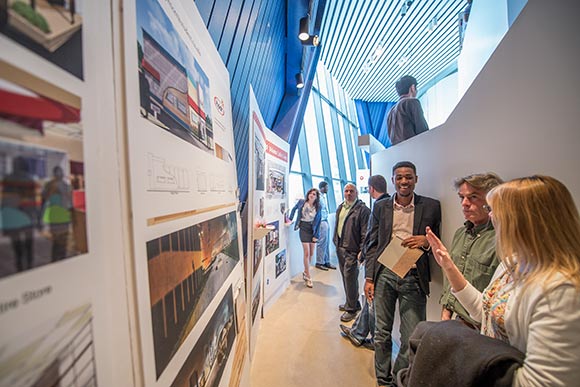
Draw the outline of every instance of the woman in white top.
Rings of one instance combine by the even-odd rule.
[[[311,188],[306,195],[306,199],[300,199],[291,211],[290,219],[293,219],[296,211],[298,211],[298,218],[295,226],[295,230],[299,230],[300,239],[302,243],[304,256],[303,260],[304,266],[303,278],[307,287],[312,288],[313,284],[310,275],[309,266],[315,250],[317,241],[319,237],[319,233],[321,217],[320,192],[315,188]]]
[[[496,249],[502,262],[496,271],[488,287],[481,293],[468,283],[453,262],[441,241],[428,229],[427,236],[437,262],[442,268],[451,285],[453,293],[468,311],[473,318],[482,322],[481,333],[506,342],[525,353],[524,365],[516,371],[513,386],[580,386],[580,217],[570,192],[562,183],[552,177],[536,175],[512,180],[493,189],[487,194],[488,210],[496,231]]]

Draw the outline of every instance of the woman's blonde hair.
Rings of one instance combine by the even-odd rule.
[[[487,194],[487,201],[491,208],[493,221],[496,231],[496,249],[504,264],[513,274],[515,282],[527,285],[534,283],[545,283],[559,272],[564,276],[562,282],[567,280],[573,283],[576,288],[580,291],[580,217],[571,194],[561,182],[549,176],[536,175],[515,179],[494,188]]]

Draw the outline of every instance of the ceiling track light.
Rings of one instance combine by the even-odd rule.
[[[314,36],[309,36],[307,40],[301,41],[302,45],[307,46],[313,46],[315,47],[319,45],[319,39],[318,35],[312,35]]]
[[[295,75],[296,80],[296,85],[297,89],[302,89],[304,86],[304,84],[302,72],[300,72]]]
[[[301,18],[299,24],[299,31],[298,38],[302,41],[306,41],[310,37],[309,30],[309,25],[308,16],[304,16],[306,17]]]

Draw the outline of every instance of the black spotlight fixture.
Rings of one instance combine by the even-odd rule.
[[[319,45],[319,39],[318,35],[310,35],[306,40],[302,41],[301,42],[303,46],[313,46],[315,47]]]
[[[296,86],[298,89],[302,89],[304,86],[304,84],[302,72],[300,72],[295,75],[296,80]]]
[[[309,26],[308,15],[300,19],[299,27],[299,31],[298,38],[302,41],[306,41],[309,37]]]

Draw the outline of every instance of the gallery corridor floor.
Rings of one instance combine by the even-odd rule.
[[[373,358],[374,352],[362,347],[355,347],[339,334],[340,314],[337,306],[345,301],[340,274],[337,270],[322,271],[312,267],[311,272],[314,286],[311,290],[305,286],[301,274],[293,278],[288,289],[272,307],[261,322],[255,354],[252,362],[251,381],[252,387],[261,387],[362,386],[375,386]]]

